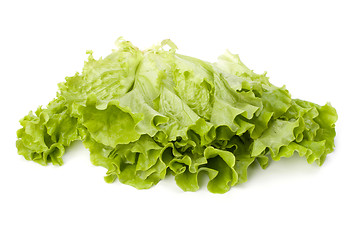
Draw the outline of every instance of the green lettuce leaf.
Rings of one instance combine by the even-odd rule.
[[[211,193],[225,193],[234,185],[246,182],[248,177],[247,170],[251,164],[258,163],[264,170],[268,165],[271,158],[276,161],[284,157],[290,157],[296,152],[307,159],[308,163],[323,164],[327,155],[334,150],[335,126],[337,119],[336,110],[329,104],[322,106],[306,101],[291,98],[289,91],[284,87],[278,87],[271,84],[266,74],[256,74],[242,63],[239,57],[228,51],[221,55],[216,63],[211,63],[195,58],[178,54],[176,45],[169,40],[165,40],[160,44],[144,51],[140,50],[129,42],[120,39],[116,42],[117,48],[107,57],[95,60],[90,50],[82,72],[66,78],[59,86],[57,97],[44,108],[40,107],[33,115],[32,111],[20,121],[22,128],[17,131],[18,139],[16,143],[19,153],[27,159],[43,165],[50,163],[57,165],[63,165],[62,157],[69,145],[76,140],[81,140],[90,153],[91,164],[108,169],[105,179],[108,184],[116,180],[139,189],[146,189],[155,185],[169,173],[173,175],[178,186],[185,191],[195,191],[199,189],[199,178],[205,175],[209,179],[207,187]]]

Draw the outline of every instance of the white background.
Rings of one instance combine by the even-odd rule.
[[[334,239],[359,239],[360,208],[359,185],[360,181],[359,136],[359,87],[360,47],[359,27],[360,19],[358,1],[142,1],[102,1],[98,3],[86,1],[32,1],[0,1],[0,101],[1,105],[0,214],[0,239],[195,239]],[[249,182],[233,188],[224,195],[210,194],[204,185],[197,193],[182,192],[171,176],[149,190],[138,190],[120,183],[106,184],[103,180],[106,170],[91,165],[88,151],[79,143],[73,144],[64,157],[65,164],[61,167],[48,166],[44,167],[29,161],[18,155],[15,147],[16,131],[20,126],[18,120],[40,105],[46,105],[55,95],[59,82],[81,70],[88,49],[93,49],[96,57],[105,56],[115,47],[113,43],[121,35],[141,48],[147,48],[169,37],[177,44],[180,53],[211,61],[227,49],[239,54],[244,63],[259,73],[267,71],[271,82],[279,86],[286,85],[293,97],[324,104],[329,100],[338,112],[336,151],[330,154],[322,167],[307,164],[305,159],[297,157],[274,162],[265,171],[256,166],[249,169]]]

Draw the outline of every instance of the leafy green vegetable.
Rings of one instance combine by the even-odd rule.
[[[117,43],[117,49],[104,59],[94,60],[91,51],[81,74],[77,73],[59,85],[59,91],[56,98],[45,108],[39,108],[33,115],[32,111],[20,121],[22,127],[17,133],[18,137],[17,144],[18,152],[27,159],[45,165],[50,162],[55,165],[63,165],[62,157],[66,149],[74,140],[82,140],[85,147],[89,149],[91,162],[95,165],[107,168],[106,183],[116,180],[143,190],[156,184],[170,172],[175,176],[176,184],[185,191],[195,191],[199,189],[198,178],[203,173],[209,176],[208,190],[214,193],[224,193],[236,184],[246,182],[248,166],[258,161],[261,167],[266,168],[270,157],[276,161],[283,157],[290,157],[296,151],[310,163],[316,162],[322,166],[327,154],[333,151],[337,114],[330,104],[323,106],[292,98],[284,86],[280,88],[271,84],[265,74],[259,75],[248,69],[240,60],[238,56],[227,52],[214,64],[175,53],[176,47],[170,40],[166,40],[160,45],[142,52],[129,42],[119,39]],[[171,50],[163,50],[165,45],[169,46]]]

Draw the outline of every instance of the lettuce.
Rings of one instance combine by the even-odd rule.
[[[329,103],[323,106],[297,99],[292,99],[285,87],[276,87],[270,83],[266,74],[256,74],[245,66],[237,56],[227,51],[216,63],[211,63],[176,53],[176,45],[167,39],[160,45],[144,51],[140,50],[127,41],[120,39],[116,42],[117,48],[109,56],[95,60],[90,52],[81,74],[77,73],[59,85],[57,97],[44,108],[39,108],[33,115],[32,111],[20,121],[22,128],[17,131],[18,139],[16,143],[19,155],[43,165],[50,163],[57,165],[63,165],[62,157],[66,149],[73,141],[81,140],[90,153],[90,159],[93,164],[108,169],[105,181],[110,183],[117,179],[121,182],[140,189],[146,189],[156,184],[169,173],[174,174],[177,185],[185,191],[195,191],[199,189],[198,179],[200,173],[209,176],[208,190],[214,193],[225,193],[233,186],[247,181],[247,170],[250,165],[258,162],[262,168],[268,167],[269,159],[278,160],[282,157],[291,157],[295,151],[301,156],[305,156],[308,162],[322,165],[327,154],[334,150],[336,111]],[[171,49],[165,50],[166,45]]]

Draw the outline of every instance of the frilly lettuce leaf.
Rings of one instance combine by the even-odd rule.
[[[45,165],[49,163],[56,165],[63,165],[62,157],[67,147],[75,140],[82,140],[85,147],[89,149],[91,162],[108,170],[104,180],[109,183],[116,180],[140,189],[146,189],[156,184],[169,173],[173,175],[178,186],[185,191],[195,191],[200,188],[199,181],[200,175],[207,175],[209,179],[207,187],[211,193],[225,193],[234,185],[247,182],[247,168],[256,162],[264,169],[268,166],[270,159],[279,160],[283,157],[290,157],[296,152],[310,163],[323,164],[327,154],[333,151],[337,113],[329,103],[324,106],[293,98],[285,87],[277,87],[271,84],[266,74],[256,74],[242,63],[239,57],[228,51],[221,55],[216,63],[211,63],[176,53],[177,46],[170,40],[166,40],[150,49],[142,51],[127,41],[120,39],[116,42],[117,47],[109,56],[95,60],[90,50],[82,72],[66,78],[65,82],[59,84],[59,91],[56,98],[44,108],[40,107],[33,115],[32,111],[20,121],[22,128],[17,131],[18,140],[16,144],[19,153],[27,159]],[[165,45],[171,49],[165,50]]]
[[[54,100],[48,104],[47,108],[39,107],[35,113],[35,115],[31,112],[20,121],[20,124],[24,127],[17,131],[17,135],[18,139],[16,143],[18,153],[24,156],[28,160],[34,161],[42,165],[46,165],[49,163],[56,165],[62,165],[63,163],[62,157],[65,152],[65,148],[69,146],[74,141],[79,139],[79,135],[77,127],[78,123],[77,119],[71,116],[65,104],[64,99],[60,97],[60,98]]]

